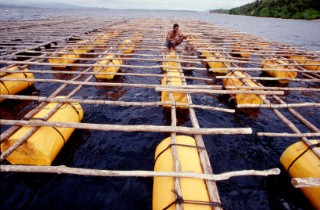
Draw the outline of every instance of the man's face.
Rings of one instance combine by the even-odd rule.
[[[173,31],[176,33],[178,32],[179,28],[180,27],[175,26],[177,27],[174,27]]]

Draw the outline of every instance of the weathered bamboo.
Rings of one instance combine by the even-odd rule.
[[[93,75],[108,75],[112,74],[113,75],[126,76],[130,76],[149,77],[167,77],[167,75],[154,74],[150,74],[130,73],[120,73],[100,72],[92,72],[72,71],[68,71],[48,70],[32,70],[28,69],[28,72],[32,73],[49,74],[69,74],[73,75],[74,74]],[[211,79],[199,77],[186,77],[186,79],[193,80],[198,80],[211,82],[213,80]],[[6,74],[11,73],[20,73],[24,71],[14,70],[0,70],[0,73],[3,73],[2,72]],[[171,76],[174,78],[182,78],[179,76]],[[2,75],[3,74],[0,74],[0,78]]]
[[[294,103],[286,104],[288,103],[280,104],[246,104],[241,104],[237,105],[237,108],[273,108],[271,109],[278,108],[291,108],[308,107],[320,107],[320,103],[315,103],[309,102],[311,103],[304,102],[306,103]]]
[[[209,156],[206,150],[198,149],[198,151],[200,159],[203,172],[209,174],[213,174],[213,170],[210,161]],[[221,203],[221,202],[218,189],[215,181],[212,181],[206,180],[206,184],[209,196],[211,201]],[[189,112],[191,123],[192,121],[193,128],[200,128],[194,109],[189,106]],[[196,143],[198,147],[205,147],[205,145],[203,139],[201,135],[195,135],[195,137]],[[193,104],[191,97],[188,93],[187,95],[187,100],[189,105]],[[187,83],[184,77],[183,80],[183,84],[186,85]],[[212,208],[217,210],[222,209],[219,207],[214,207]],[[180,73],[184,76],[182,69],[180,68]],[[180,63],[179,67],[181,67]]]
[[[141,125],[124,125],[102,124],[78,123],[49,122],[34,120],[27,121],[23,120],[6,120],[0,119],[0,123],[3,125],[7,125],[30,126],[38,126],[59,127],[85,129],[108,131],[112,131],[135,132],[158,132],[173,133],[171,132],[190,134],[201,134],[205,135],[216,134],[252,134],[252,128],[196,128],[182,127],[182,126],[174,128],[170,126]]]
[[[291,108],[288,108],[288,111],[300,121],[305,125],[311,130],[315,132],[320,132],[320,130],[309,121],[306,119],[295,110]],[[285,103],[283,100],[276,96],[273,96],[276,100],[282,104],[286,104]]]
[[[176,172],[154,171],[122,171],[108,170],[90,169],[76,168],[64,166],[35,166],[13,165],[0,165],[0,173],[9,172],[18,172],[41,173],[68,174],[87,176],[93,176],[116,177],[167,177],[188,178],[192,178],[209,180],[216,181],[221,181],[230,179],[231,177],[246,176],[265,176],[276,175],[280,174],[280,169],[276,168],[262,171],[250,170],[236,171],[232,172],[228,172],[220,174],[203,174],[188,172]]]
[[[53,98],[37,96],[12,95],[0,95],[0,98],[2,98],[14,100],[30,100],[42,102],[51,102],[70,103],[89,104],[117,106],[143,106],[141,107],[150,106],[158,106],[169,105],[180,106],[185,105],[184,103],[176,102],[173,104],[169,102],[161,102],[157,101],[151,102],[137,102],[115,101],[111,101],[98,99],[74,98]],[[191,104],[190,107],[197,109],[203,109],[216,111],[220,111],[230,113],[235,113],[235,109],[217,107],[200,105]]]
[[[175,172],[181,172],[181,165],[179,159],[178,152],[176,147],[171,147],[171,151],[173,156],[174,162],[174,166]],[[175,105],[173,105],[171,107],[171,126],[174,128],[176,128],[177,121],[176,114],[176,109]],[[182,195],[180,182],[180,178],[175,178],[175,189],[178,194],[178,195]],[[171,144],[176,144],[176,133],[171,133],[171,138],[170,140]],[[172,93],[169,93],[170,101],[173,104],[175,103],[174,98]],[[178,204],[180,205],[176,205],[176,210],[183,210],[183,204]]]
[[[286,91],[284,90],[293,91],[307,91],[316,92],[320,92],[320,89],[318,88],[314,88],[298,87],[272,87],[262,86],[264,87],[258,86],[260,87],[246,87],[246,89],[259,90],[277,90]],[[243,88],[243,86],[228,86],[228,89],[234,89]]]
[[[313,187],[320,187],[320,178],[292,178],[291,181],[292,185],[296,188],[300,188]]]
[[[237,94],[241,93],[244,94],[256,94],[273,95],[282,95],[285,93],[282,91],[260,91],[242,90],[216,90],[198,89],[188,89],[176,88],[160,87],[156,87],[155,90],[159,92],[165,91],[168,92],[174,92],[193,93],[197,93],[216,94]]]
[[[258,132],[257,135],[260,136],[277,137],[293,137],[291,138],[298,137],[316,137],[320,136],[320,133],[278,133],[262,132]]]
[[[277,81],[280,80],[286,80],[298,82],[320,82],[320,79],[301,79],[285,78],[279,78],[263,77],[250,77],[250,79],[259,80]],[[225,76],[217,76],[216,79],[223,79],[228,78],[226,79],[234,78],[238,78],[245,79],[245,77],[241,77]]]

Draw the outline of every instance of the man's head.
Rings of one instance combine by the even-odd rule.
[[[179,29],[179,26],[176,22],[173,26],[173,30],[176,34],[177,33]]]

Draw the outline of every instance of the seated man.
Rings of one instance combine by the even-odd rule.
[[[179,30],[179,26],[177,23],[173,25],[173,30],[170,30],[167,35],[165,45],[169,50],[175,50],[176,46],[177,46],[183,42],[183,40],[187,38],[187,37],[181,34]]]

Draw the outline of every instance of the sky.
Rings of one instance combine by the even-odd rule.
[[[184,10],[188,10],[203,11],[213,9],[228,9],[250,3],[255,0],[177,0],[173,1],[169,0],[75,0],[71,1],[65,0],[9,0],[0,0],[0,3],[9,4],[26,5],[31,4],[35,4],[58,3],[74,5],[81,6],[98,7],[102,7],[114,9],[163,9]]]

